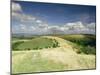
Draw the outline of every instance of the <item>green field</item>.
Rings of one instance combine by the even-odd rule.
[[[14,42],[12,48],[13,46],[13,50],[20,50],[18,51],[23,50],[34,50],[46,48],[50,48],[55,47],[53,48],[58,47],[58,43],[55,39],[41,38],[36,38],[34,39],[29,40],[25,41],[22,41]]]
[[[25,73],[29,72],[27,73],[32,72],[40,72],[51,71],[64,70],[67,69],[63,67],[66,67],[64,65],[59,63],[55,63],[51,60],[41,58],[40,53],[42,51],[31,51],[27,52],[23,51],[25,52],[20,51],[22,52],[16,51],[14,52],[13,53],[13,59],[15,59],[14,62],[16,63],[13,63],[12,68],[13,73]]]
[[[71,42],[72,45],[73,43],[73,48],[77,48],[79,50],[76,52],[81,53],[90,54],[94,54],[95,56],[96,52],[96,39],[95,35],[77,35],[71,34],[73,35],[62,35],[56,36],[62,38]]]
[[[39,72],[57,71],[70,70],[90,69],[95,69],[96,61],[95,62],[96,44],[95,35],[58,35],[54,36],[54,35],[52,36],[41,36],[37,37],[37,35],[35,38],[27,39],[26,37],[22,39],[18,38],[13,38],[12,43],[12,73],[15,74],[22,73]]]
[[[71,34],[73,35],[60,35],[56,36],[59,37],[74,43],[76,43],[80,45],[84,45],[85,46],[86,45],[95,46],[96,42],[96,38],[95,35],[77,35]]]

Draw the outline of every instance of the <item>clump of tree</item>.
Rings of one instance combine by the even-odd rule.
[[[55,48],[59,46],[58,44],[59,44],[54,38],[53,41],[53,48]]]
[[[27,48],[27,50],[32,50],[29,48]]]
[[[66,36],[62,36],[60,37],[71,42],[75,44],[73,48],[74,48],[74,51],[76,48],[76,52],[79,54],[81,53],[88,54],[94,54],[95,56],[96,52],[96,39],[95,35],[83,35],[84,37],[77,36],[75,35],[76,36],[70,35]]]
[[[20,50],[16,47],[18,47],[18,45],[21,45],[19,44],[24,43],[24,41],[19,41],[12,44],[12,49],[15,50]]]
[[[81,53],[88,54],[94,54],[95,56],[96,52],[96,48],[93,46],[87,45],[89,46],[84,46],[75,44],[73,47],[73,50],[77,51],[75,52],[79,54]]]
[[[38,50],[38,47],[33,48],[36,50]]]
[[[80,48],[81,52],[85,53],[86,54],[96,54],[96,48],[94,47],[89,46],[85,46]]]

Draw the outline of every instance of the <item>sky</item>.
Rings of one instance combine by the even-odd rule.
[[[88,34],[95,34],[96,17],[96,7],[94,6],[78,5],[63,4],[49,3],[32,2],[20,1],[12,1],[12,14],[11,12],[12,20],[12,32],[15,33],[20,33],[35,34],[39,35],[40,34],[75,34],[79,33],[83,34],[81,33]]]

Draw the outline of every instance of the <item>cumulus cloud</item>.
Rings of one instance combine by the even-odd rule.
[[[81,23],[83,22],[77,21],[79,22],[68,23],[64,26],[67,27],[69,30],[73,29],[71,30],[76,29],[84,29],[86,27]]]
[[[22,10],[21,6],[20,5],[20,4],[12,2],[12,11],[15,12],[21,12]]]
[[[30,33],[31,32],[32,34],[32,30],[33,31],[37,28],[35,27],[34,28],[34,24],[36,26],[37,25],[42,23],[42,21],[37,19],[35,19],[37,18],[31,15],[27,14],[24,13],[20,4],[13,2],[12,3],[12,25],[13,23],[12,28],[12,32],[17,33]],[[17,22],[17,24],[15,23],[13,22]]]
[[[45,24],[41,23],[43,24],[39,24],[36,26],[28,25],[30,26],[20,25],[21,33],[22,31],[27,33],[31,33],[35,34],[33,33],[38,34],[81,34],[79,33],[86,34],[95,34],[95,23],[91,23],[86,25],[83,24],[78,22],[73,22],[75,23],[70,23],[63,25],[57,26],[59,25],[50,25],[43,23]]]
[[[64,30],[63,31],[63,27],[57,26],[50,26],[49,28],[48,26],[48,31],[52,34],[63,34]]]
[[[21,22],[33,22],[36,18],[31,15],[25,14],[24,14],[20,4],[12,2],[12,18],[15,20],[19,20]]]
[[[95,30],[95,28],[96,24],[94,23],[89,23],[91,24],[87,24],[86,28],[87,26],[87,28]]]
[[[89,34],[95,34],[95,23],[93,23],[85,24],[85,25],[80,21],[75,22],[67,23],[63,25],[48,25],[48,24],[43,22],[42,20],[38,19],[35,17],[31,15],[23,13],[23,11],[20,4],[16,3],[13,2],[12,5],[12,20],[16,20],[15,21],[17,20],[19,24],[17,25],[13,25],[12,28],[12,32],[17,33],[15,32],[21,33],[25,33],[40,34],[77,34],[82,33],[86,34],[84,33]]]
[[[21,24],[20,23],[20,28],[23,32],[24,31],[27,29],[25,25]]]
[[[79,33],[86,34],[95,34],[95,23],[91,23],[87,24],[84,25],[82,22],[78,21],[79,22],[67,23],[64,25],[59,25],[61,26],[55,25],[51,26],[49,25],[47,29],[48,29],[47,32],[47,33],[56,34],[81,34]]]
[[[95,32],[95,23],[84,24],[80,21],[76,22],[70,23],[68,23],[64,26],[67,27],[70,34],[71,33],[83,33],[86,34],[84,33],[89,34],[94,34]]]
[[[40,20],[36,20],[37,23],[41,24],[43,22]]]
[[[30,15],[29,15],[22,13],[16,12],[12,12],[12,18],[16,20],[19,20],[21,22],[31,22],[35,20],[36,18]]]
[[[34,26],[30,26],[31,29],[34,30],[35,30],[35,27]]]

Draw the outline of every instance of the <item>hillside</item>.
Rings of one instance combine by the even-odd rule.
[[[49,36],[42,36],[42,38],[54,39],[59,43],[59,47],[53,48],[45,48],[36,50],[24,51],[12,51],[12,72],[15,73],[20,73],[39,72],[52,71],[56,71],[71,70],[86,69],[94,69],[95,67],[95,55],[85,54],[79,54],[74,50],[77,50],[77,48],[73,48],[73,46],[72,42],[66,40],[59,37]]]

